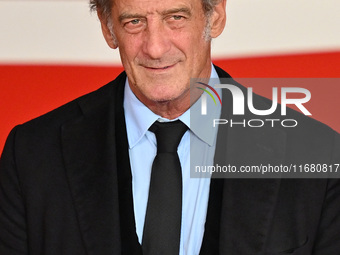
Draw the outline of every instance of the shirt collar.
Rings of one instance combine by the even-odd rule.
[[[134,94],[130,88],[127,78],[125,83],[124,100],[124,108],[126,124],[129,147],[130,148],[134,147],[145,134],[149,128],[160,116],[154,113],[141,102]]]
[[[186,113],[188,113],[190,120],[190,128],[193,133],[200,139],[206,143],[210,146],[214,145],[217,133],[217,128],[213,128],[213,120],[219,118],[221,113],[221,104],[215,104],[213,100],[207,100],[207,109],[209,109],[209,114],[205,115],[201,115],[201,103],[202,97],[200,97],[191,107]],[[214,66],[212,66],[212,70],[209,82],[209,86],[214,86],[219,78]],[[222,100],[222,89],[214,88]]]
[[[124,96],[124,108],[127,132],[129,147],[131,149],[139,142],[148,130],[151,125],[157,120],[170,121],[154,113],[137,98],[132,91],[129,85],[128,79],[126,78]],[[187,111],[177,118],[187,125],[193,133],[206,143],[212,146],[215,138],[215,132],[206,132],[206,130],[213,128],[211,124],[213,119],[219,117],[221,110],[220,104],[217,108],[211,100],[207,100],[207,108],[214,110],[208,114],[210,115],[201,116],[197,118],[190,115],[190,111],[198,112],[201,104],[199,98]],[[218,78],[217,72],[212,64],[212,70],[210,78]],[[221,97],[221,89],[216,89],[216,90]]]

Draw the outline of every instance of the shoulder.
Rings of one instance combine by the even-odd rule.
[[[246,121],[247,129],[243,132],[248,132],[256,128],[261,129],[261,127],[248,127],[252,125],[257,126],[264,125],[263,132],[267,132],[274,129],[279,133],[285,135],[286,151],[292,158],[297,159],[307,158],[311,160],[320,158],[329,159],[336,153],[340,154],[340,134],[325,124],[302,113],[287,107],[286,110],[286,114],[281,114],[281,105],[278,104],[275,111],[268,115],[257,115],[250,111],[247,105],[248,96],[252,96],[252,103],[255,109],[262,110],[266,110],[271,108],[273,104],[272,100],[253,93],[249,95],[246,87],[245,87],[232,78],[223,70],[215,66],[217,72],[220,78],[227,78],[226,82],[235,86],[243,94],[245,110],[244,115],[234,115],[227,117]],[[223,102],[228,101],[234,102],[236,97],[237,96],[232,95],[228,89],[223,90]],[[231,103],[226,103],[229,107],[233,107]]]
[[[340,134],[338,133],[327,125],[313,118],[313,116],[308,116],[298,111],[293,109],[288,106],[284,108],[286,108],[286,114],[281,114],[281,109],[282,105],[278,104],[276,111],[272,114],[267,117],[270,118],[274,118],[281,121],[278,126],[280,128],[292,134],[296,133],[303,137],[310,137],[316,140],[321,140],[317,138],[328,139],[332,139]],[[259,102],[263,103],[263,105],[266,105],[264,109],[268,109],[272,106],[273,102],[272,100],[256,94],[253,94],[255,104]],[[286,121],[287,125],[284,124]]]
[[[279,103],[277,109],[273,114],[261,118],[275,127],[272,127],[282,132],[285,136],[285,149],[286,161],[293,162],[299,164],[323,164],[340,163],[340,134],[327,125],[313,118],[293,109],[287,107],[285,116],[281,114],[281,106]],[[265,109],[269,109],[272,104],[272,100],[255,94],[253,96],[255,102],[261,102],[267,105]],[[258,118],[258,116],[252,116],[252,118]]]
[[[291,131],[302,132],[301,135],[304,136],[312,136],[314,137],[322,135],[333,137],[339,135],[338,133],[329,127],[325,124],[309,116],[307,116],[302,113],[287,107],[286,108],[287,111],[285,115],[281,115],[281,106],[279,103],[275,112],[269,115],[260,116],[250,113],[249,114],[249,109],[246,109],[248,118],[254,118],[267,119],[274,118],[277,120],[287,120],[287,125],[289,120],[291,120],[290,126],[294,125],[294,119],[298,125],[294,128],[287,128],[283,125],[278,125],[278,127],[287,131]],[[235,86],[241,90],[244,96],[246,106],[247,104],[247,96],[248,98],[247,88],[235,80],[226,72],[222,69],[217,66],[215,66],[217,72],[220,78],[224,78],[231,84]],[[259,109],[270,109],[273,103],[271,99],[266,98],[255,93],[251,93],[252,101],[255,108]]]

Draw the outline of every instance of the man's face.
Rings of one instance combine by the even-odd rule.
[[[109,45],[114,48],[118,46],[122,62],[128,77],[131,89],[138,98],[146,105],[158,102],[178,101],[183,100],[189,102],[189,94],[190,78],[209,77],[211,69],[210,48],[210,42],[205,39],[207,20],[203,10],[201,0],[114,0],[112,11],[113,32],[116,38],[117,45]],[[106,41],[112,39],[106,33]]]

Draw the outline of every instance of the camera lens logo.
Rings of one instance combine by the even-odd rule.
[[[197,82],[197,83],[207,87],[208,88],[216,95],[221,105],[222,105],[222,102],[220,97],[215,89],[211,86],[202,82]],[[212,93],[206,89],[205,89],[201,87],[195,87],[202,90],[208,94],[213,100],[215,104],[216,106],[217,104],[217,103]],[[204,99],[206,98],[204,97],[203,97]],[[205,99],[204,101],[206,101]]]

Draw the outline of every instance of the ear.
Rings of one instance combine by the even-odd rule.
[[[212,38],[216,38],[217,37],[223,32],[226,22],[226,0],[221,0],[214,8],[214,10],[210,19],[211,25],[211,31],[210,35]]]
[[[118,46],[115,36],[113,33],[113,27],[109,28],[108,25],[112,26],[110,21],[109,23],[108,20],[103,18],[103,17],[100,10],[97,10],[97,14],[101,24],[101,27],[103,35],[109,47],[113,49],[116,49]]]

